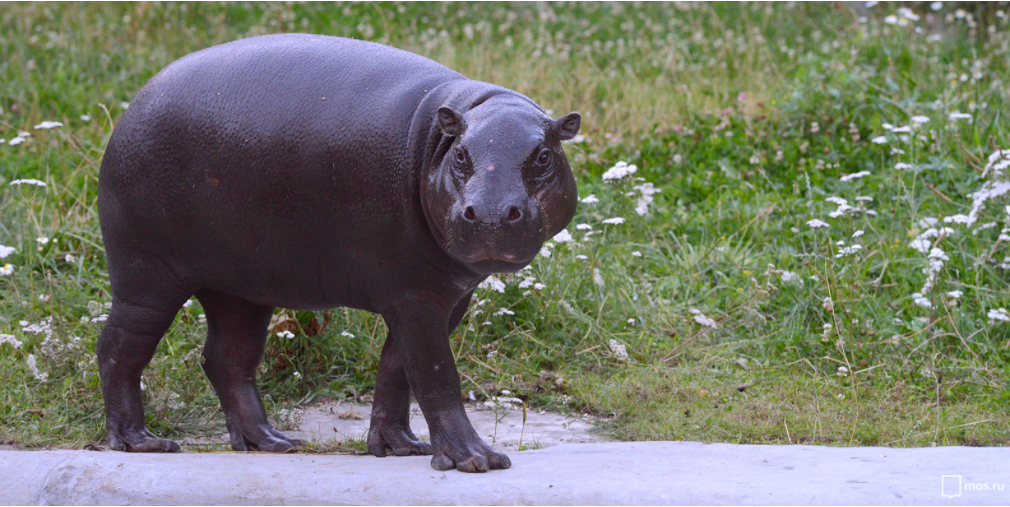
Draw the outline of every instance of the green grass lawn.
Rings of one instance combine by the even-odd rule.
[[[0,295],[0,442],[21,447],[81,447],[104,439],[102,401],[93,351],[110,296],[94,193],[103,150],[116,121],[137,91],[162,67],[189,52],[235,39],[275,32],[309,32],[374,40],[426,55],[470,76],[519,90],[558,115],[581,111],[584,139],[566,146],[583,201],[566,237],[550,242],[529,269],[481,289],[452,341],[466,392],[483,401],[509,390],[535,407],[592,415],[611,438],[846,445],[1008,445],[1010,439],[1010,222],[1008,168],[997,149],[1009,149],[1010,35],[1005,5],[914,4],[909,12],[884,3],[868,8],[846,4],[305,4],[31,4],[5,4],[0,19],[0,246]],[[323,313],[283,311],[294,338],[271,336],[259,378],[269,413],[282,426],[298,406],[324,398],[368,397],[386,328],[374,314],[337,309]],[[223,431],[223,416],[198,364],[206,328],[196,301],[181,312],[144,376],[150,430],[175,439]],[[623,179],[603,179],[621,161],[638,169]]]

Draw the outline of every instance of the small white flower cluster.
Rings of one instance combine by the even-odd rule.
[[[900,7],[895,14],[889,15],[885,17],[884,22],[887,24],[902,26],[910,26],[915,21],[919,21],[920,16],[916,14],[910,9],[906,7]]]
[[[625,345],[619,341],[615,339],[610,339],[608,343],[609,347],[617,360],[627,362],[629,358]]]
[[[40,187],[46,187],[47,185],[46,183],[36,179],[18,179],[13,181],[8,185],[12,186],[27,185],[32,185]]]
[[[862,171],[854,173],[847,174],[840,177],[839,180],[843,182],[847,182],[856,179],[858,179],[871,174],[869,171]]]
[[[628,178],[637,171],[637,166],[633,164],[630,165],[623,161],[619,161],[602,175],[602,179],[606,182],[618,184]]]
[[[972,115],[968,113],[962,113],[958,111],[953,112],[949,113],[948,117],[951,122],[955,122],[959,120],[967,120],[970,124],[972,121]]]
[[[844,241],[839,241],[835,243],[839,248],[838,252],[835,256],[835,258],[841,258],[846,257],[852,255],[861,250],[862,250],[862,246],[858,244],[854,244],[849,246],[846,246]]]
[[[990,320],[989,321],[990,324],[994,323],[997,321],[1010,322],[1010,314],[1005,308],[1001,307],[997,309],[990,309],[987,315]]]
[[[826,201],[833,203],[837,206],[836,210],[829,213],[829,217],[834,218],[845,216],[859,216],[863,214],[874,216],[878,213],[872,210],[861,207],[850,206],[847,200],[836,196],[826,197]],[[862,200],[857,199],[857,202],[862,202]],[[811,225],[809,221],[807,225]]]
[[[27,358],[26,363],[30,373],[33,375],[36,380],[42,381],[46,381],[48,378],[48,373],[42,372],[38,370],[36,358],[34,354],[29,354]]]
[[[500,280],[495,276],[491,275],[479,284],[478,287],[480,289],[490,289],[501,293],[505,293],[505,283]]]
[[[55,121],[44,121],[34,127],[36,130],[43,129],[50,129],[58,127],[63,127],[64,125],[63,123]]]
[[[988,157],[987,164],[983,172],[982,177],[987,179],[979,190],[968,195],[972,200],[972,208],[968,215],[958,214],[943,218],[945,223],[959,223],[971,227],[978,219],[979,212],[985,208],[985,201],[1000,197],[1010,192],[1010,181],[1001,181],[1005,170],[1010,167],[1010,150],[997,150]]]
[[[633,187],[635,190],[639,191],[641,195],[636,203],[635,212],[642,217],[648,213],[648,208],[654,201],[653,195],[662,191],[661,189],[655,188],[653,184],[649,182],[644,183]]]
[[[19,348],[23,343],[13,335],[5,334],[0,334],[0,344],[7,343],[11,345],[15,348]]]
[[[18,134],[7,142],[9,146],[15,146],[20,144],[26,141],[31,136],[30,132],[23,131],[19,131]]]
[[[278,338],[293,339],[296,335],[289,330],[285,330],[275,334],[275,336],[280,337]]]
[[[712,319],[706,316],[699,310],[692,308],[688,310],[694,315],[693,320],[699,324],[706,327],[715,328],[717,327],[717,323]]]

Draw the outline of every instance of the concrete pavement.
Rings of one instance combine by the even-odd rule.
[[[429,466],[430,457],[390,457],[382,459],[366,456],[293,454],[227,453],[136,454],[83,451],[0,451],[0,504],[194,504],[205,505],[230,504],[628,504],[921,505],[1010,505],[1010,448],[937,447],[912,449],[712,444],[689,442],[627,442],[623,443],[567,444],[532,451],[510,452],[513,468],[481,474],[435,471]]]

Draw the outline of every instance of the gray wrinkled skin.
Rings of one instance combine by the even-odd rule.
[[[368,449],[373,455],[433,455],[432,467],[477,472],[511,466],[508,457],[491,449],[478,437],[464,413],[457,370],[447,338],[465,314],[474,288],[490,273],[515,271],[527,266],[546,240],[562,230],[573,218],[577,200],[575,182],[560,142],[576,135],[581,121],[576,112],[554,120],[529,98],[508,89],[473,80],[423,57],[377,44],[332,37],[290,34],[251,38],[206,49],[179,59],[160,72],[140,91],[113,132],[101,166],[98,203],[114,302],[97,348],[106,412],[108,443],[115,450],[174,453],[180,446],[145,429],[139,377],[182,304],[195,294],[204,307],[208,325],[204,369],[220,399],[234,449],[286,452],[301,444],[270,427],[254,381],[274,307],[315,310],[343,306],[381,313],[389,330],[380,360]],[[408,427],[409,393],[414,392],[432,435],[431,444],[420,442]]]

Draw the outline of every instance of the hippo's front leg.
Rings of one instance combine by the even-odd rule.
[[[488,470],[510,468],[511,462],[506,455],[493,450],[481,440],[468,419],[462,400],[459,377],[448,338],[450,319],[450,313],[428,298],[410,298],[401,302],[386,318],[391,338],[395,338],[392,352],[402,365],[407,380],[421,408],[429,428],[431,439],[432,467],[438,470],[457,469],[464,472],[484,472]],[[388,359],[385,348],[381,361]],[[377,402],[381,387],[377,388]]]
[[[378,369],[375,393],[367,442],[369,453],[379,457],[385,457],[388,451],[398,456],[417,455],[432,455],[431,446],[419,440],[411,430],[409,425],[410,399],[409,385],[402,360],[406,353],[401,350],[401,342],[392,330],[388,333],[382,352]]]

